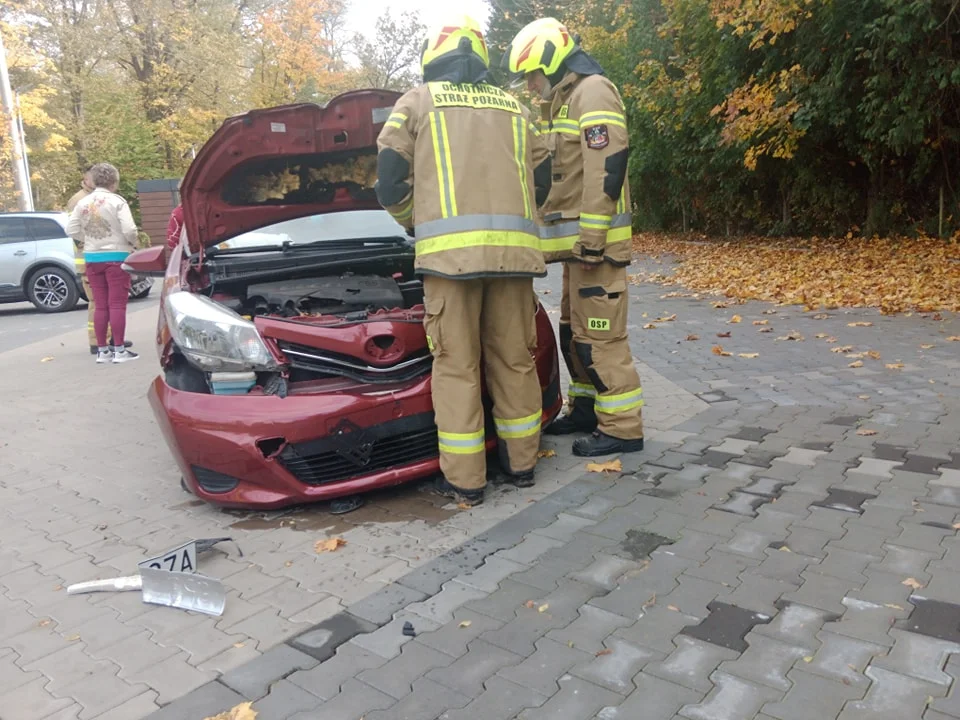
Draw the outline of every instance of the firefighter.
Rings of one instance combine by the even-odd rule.
[[[443,478],[438,479],[437,492],[471,506],[482,502],[486,483],[485,423],[481,397],[481,359],[487,389],[493,402],[492,425],[497,432],[500,467],[507,481],[519,487],[532,487],[539,444],[542,408],[541,390],[532,354],[537,344],[535,317],[537,305],[532,278],[546,275],[536,218],[537,204],[545,199],[550,183],[550,158],[525,108],[508,94],[488,83],[488,50],[478,22],[464,16],[429,32],[420,52],[424,84],[406,93],[396,104],[379,137],[377,199],[415,239],[415,271],[424,277],[426,339],[434,358],[432,388]]]
[[[530,23],[519,32],[503,56],[503,65],[517,84],[526,79],[528,89],[542,99],[540,128],[552,155],[552,188],[542,208],[541,244],[548,262],[564,261],[559,335],[563,354],[572,378],[568,394],[572,410],[545,430],[550,434],[592,433],[573,442],[573,453],[585,457],[643,450],[642,389],[629,346],[627,332],[628,301],[626,267],[631,261],[631,206],[627,180],[628,138],[624,107],[619,94],[596,61],[580,48],[578,41],[557,19],[545,18]]]
[[[94,355],[98,352],[93,320],[95,309],[92,291],[87,280],[85,272],[85,264],[82,247],[78,247],[75,241],[75,270],[80,279],[87,302],[88,314],[87,325],[90,353]],[[72,213],[77,204],[94,190],[89,168],[81,177],[81,188],[67,202],[66,209],[68,213]]]

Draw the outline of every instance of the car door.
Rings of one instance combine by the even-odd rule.
[[[75,269],[75,250],[73,241],[65,232],[66,216],[60,216],[61,223],[50,217],[34,217],[26,218],[27,229],[36,242],[35,249],[37,259],[54,263],[72,271]]]
[[[33,262],[36,256],[36,243],[29,234],[24,217],[20,216],[0,216],[0,293],[8,295],[19,290],[23,274]]]

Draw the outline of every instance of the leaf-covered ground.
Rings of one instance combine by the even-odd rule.
[[[811,310],[841,307],[877,307],[884,313],[951,311],[960,311],[960,242],[921,238],[859,239],[781,239],[749,238],[717,240],[688,235],[641,234],[634,238],[634,249],[639,253],[659,259],[672,255],[678,263],[672,272],[637,275],[636,280],[681,285],[695,291],[721,294],[731,298],[764,300],[787,304],[800,304]]]

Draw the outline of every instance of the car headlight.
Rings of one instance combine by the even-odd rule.
[[[181,291],[166,295],[165,310],[170,330],[175,342],[183,354],[200,369],[210,372],[277,369],[277,364],[253,323],[204,296]]]

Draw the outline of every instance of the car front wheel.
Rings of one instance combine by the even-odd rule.
[[[79,300],[79,288],[73,276],[65,270],[54,267],[46,267],[38,270],[32,274],[28,281],[26,290],[28,298],[40,311],[47,313],[65,312],[74,308]]]

